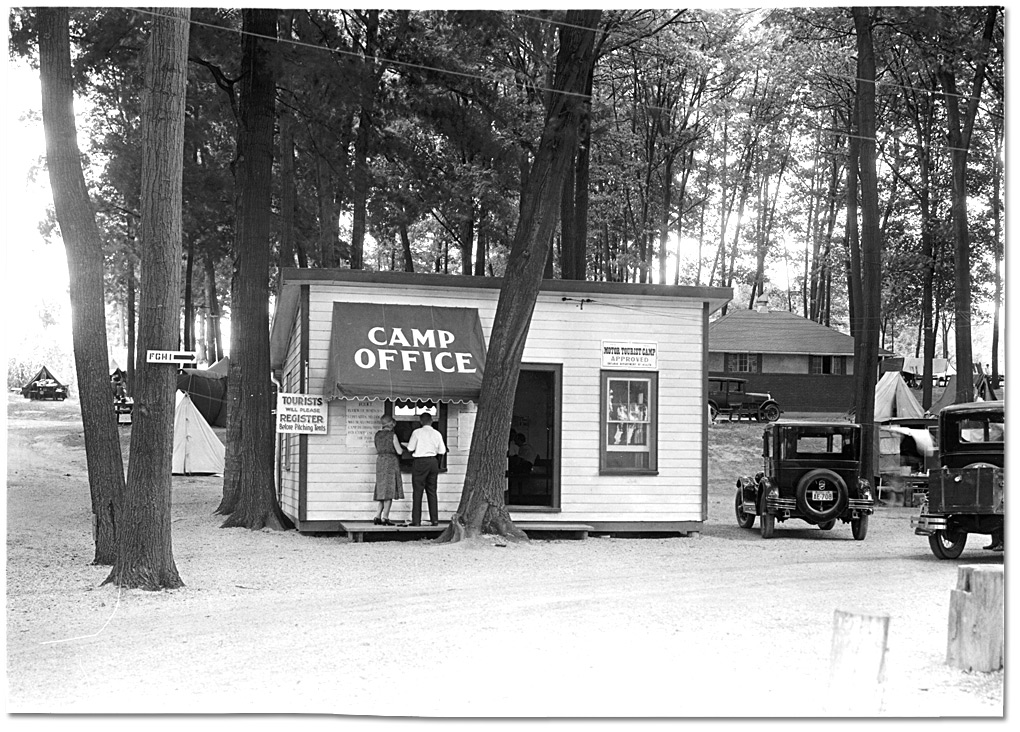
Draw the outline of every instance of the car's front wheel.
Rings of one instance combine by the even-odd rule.
[[[741,493],[738,488],[735,498],[735,512],[737,523],[740,528],[747,529],[752,528],[755,519],[755,515],[744,511]]]
[[[775,516],[768,513],[763,513],[760,518],[760,529],[762,538],[767,539],[772,538],[775,528]]]
[[[932,551],[935,556],[940,559],[956,559],[961,555],[965,547],[968,535],[964,532],[950,532],[940,530],[929,536],[929,544]]]
[[[867,534],[869,522],[869,515],[864,514],[856,518],[851,518],[851,524],[852,534],[854,539],[859,541],[864,540]]]
[[[818,528],[822,530],[827,531],[831,530],[836,525],[836,521],[837,520],[834,519],[818,524]]]
[[[768,402],[759,407],[759,421],[772,422],[779,420],[781,413],[779,406],[774,402]]]

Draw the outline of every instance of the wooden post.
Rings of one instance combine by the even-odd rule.
[[[947,664],[965,670],[988,672],[1000,670],[1004,665],[1004,567],[1000,565],[990,566],[967,565],[958,567],[958,587],[951,591],[948,625]]]
[[[886,615],[875,616],[835,610],[830,662],[827,714],[834,716],[875,716],[881,709],[884,678],[884,665],[890,617]]]

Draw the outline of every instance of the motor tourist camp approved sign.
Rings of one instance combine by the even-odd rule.
[[[657,343],[649,342],[628,342],[603,340],[601,343],[603,368],[629,369],[657,369]]]

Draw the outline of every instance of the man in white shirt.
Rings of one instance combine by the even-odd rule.
[[[411,526],[421,526],[422,498],[424,492],[427,499],[431,526],[438,526],[437,484],[439,469],[439,456],[444,455],[447,450],[441,434],[432,427],[432,415],[427,412],[420,414],[421,426],[413,431],[407,444],[407,448],[413,455],[412,477],[413,495]]]

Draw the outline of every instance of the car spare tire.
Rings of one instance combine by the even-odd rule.
[[[796,506],[805,519],[815,523],[823,523],[835,519],[846,510],[849,498],[847,486],[839,474],[827,469],[817,469],[809,472],[802,477],[796,489]]]

